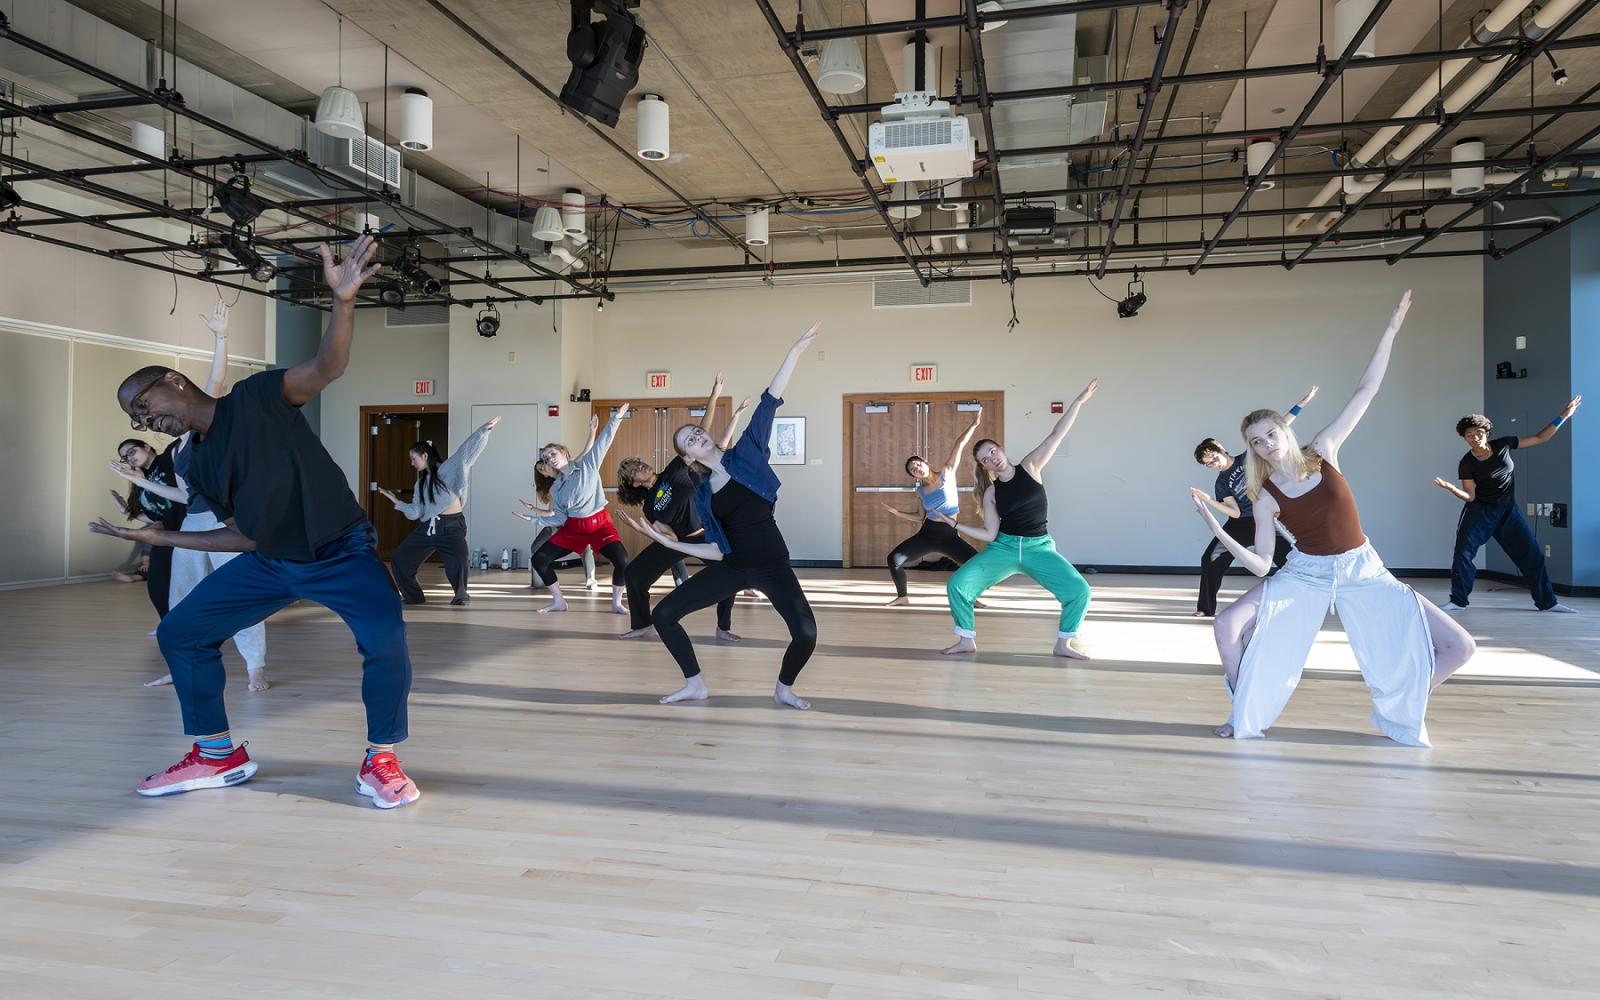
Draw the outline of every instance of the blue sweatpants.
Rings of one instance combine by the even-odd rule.
[[[1451,601],[1460,607],[1467,607],[1477,572],[1474,560],[1478,552],[1492,537],[1522,573],[1537,609],[1544,610],[1555,605],[1557,600],[1539,543],[1517,504],[1495,505],[1472,501],[1464,505],[1459,521],[1452,570]]]
[[[181,708],[185,733],[199,736],[229,730],[223,696],[226,677],[220,654],[220,646],[236,633],[262,621],[300,598],[322,604],[339,615],[351,629],[363,658],[362,697],[366,709],[369,741],[383,745],[407,738],[407,701],[411,680],[411,667],[399,597],[371,542],[369,526],[364,524],[318,550],[315,562],[297,562],[266,557],[254,552],[244,553],[210,574],[163,618],[156,635],[169,668]]]

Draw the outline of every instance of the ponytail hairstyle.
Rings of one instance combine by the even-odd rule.
[[[974,470],[975,496],[980,510],[983,509],[984,498],[994,481],[993,475],[977,458],[978,452],[986,445],[1000,446],[998,442],[992,439],[984,438],[974,443],[971,450],[975,464]]]
[[[427,502],[431,504],[435,501],[438,484],[438,470],[442,459],[432,441],[419,440],[409,449],[412,455],[422,456],[426,457],[426,467],[418,472],[418,484],[416,498],[420,503],[426,490]]]
[[[1247,494],[1252,501],[1256,500],[1273,471],[1271,464],[1261,459],[1249,444],[1248,429],[1253,423],[1268,422],[1274,423],[1287,442],[1288,455],[1284,464],[1294,472],[1296,480],[1304,480],[1320,471],[1323,459],[1312,445],[1302,446],[1282,415],[1275,410],[1263,409],[1250,412],[1241,422],[1240,430],[1246,446]]]
[[[653,494],[653,488],[649,486],[640,487],[634,484],[633,478],[642,470],[650,467],[641,457],[627,457],[620,462],[617,471],[617,501],[626,506],[643,506]]]
[[[141,499],[144,491],[138,485],[129,483],[129,488],[125,499],[124,514],[130,521],[139,518],[141,511]],[[120,442],[115,449],[120,461],[122,451],[131,445],[153,450],[147,441],[137,438],[128,438]]]
[[[548,467],[541,458],[535,465],[535,484],[538,495],[547,505],[551,503],[550,491],[556,481],[555,474],[545,471]],[[553,449],[559,451],[571,462],[571,453],[565,446],[557,442],[547,444],[540,449],[540,453],[547,449]]]

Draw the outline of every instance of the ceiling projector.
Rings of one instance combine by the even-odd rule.
[[[976,144],[965,116],[950,116],[948,102],[935,100],[928,92],[896,93],[897,103],[882,108],[883,121],[870,124],[868,138],[869,156],[882,181],[887,184],[924,180],[946,180],[972,177]]]

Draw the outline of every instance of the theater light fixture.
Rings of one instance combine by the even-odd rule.
[[[266,204],[258,197],[250,193],[248,180],[241,176],[236,176],[227,182],[216,186],[213,195],[222,211],[236,224],[247,225],[255,220],[266,208]]]
[[[491,303],[477,315],[476,328],[479,335],[485,338],[492,338],[496,336],[499,330],[501,321],[498,311],[495,305]]]
[[[639,70],[647,43],[646,33],[630,10],[639,7],[639,0],[571,0],[571,24],[566,46],[572,69],[559,97],[560,104],[611,127],[617,125],[623,100],[638,82]],[[591,19],[596,12],[604,18],[597,23]]]
[[[1136,271],[1134,277],[1129,283],[1126,297],[1117,304],[1117,313],[1120,318],[1131,318],[1137,315],[1140,309],[1146,304],[1147,300],[1143,282]]]
[[[248,271],[252,279],[261,283],[267,283],[274,279],[278,272],[277,266],[267,260],[251,246],[249,232],[234,228],[220,238],[221,245],[237,263]]]
[[[10,211],[20,206],[22,199],[20,195],[13,186],[4,180],[0,180],[0,211]]]

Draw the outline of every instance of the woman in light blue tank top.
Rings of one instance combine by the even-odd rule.
[[[921,456],[912,456],[906,460],[906,472],[916,480],[915,488],[921,510],[910,514],[885,503],[884,508],[901,519],[920,524],[917,533],[897,545],[889,554],[887,564],[898,594],[887,606],[909,605],[905,566],[918,563],[931,556],[946,556],[959,566],[977,554],[975,549],[959,536],[953,525],[940,517],[957,518],[961,509],[955,472],[965,448],[977,430],[982,415],[981,410],[976,413],[972,424],[955,444],[943,468],[935,469]]]

